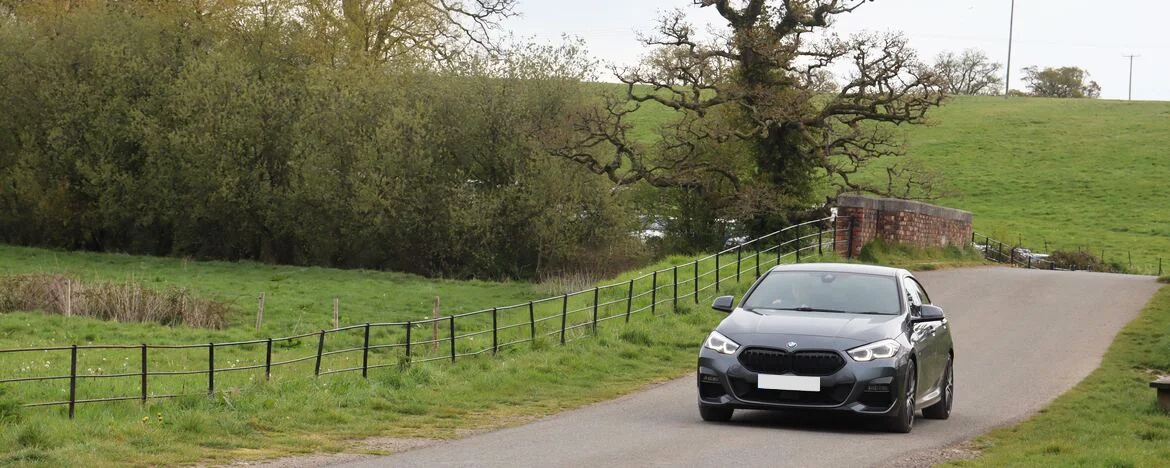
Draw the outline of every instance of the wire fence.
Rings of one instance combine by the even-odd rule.
[[[1085,261],[1079,262],[1065,258],[1054,258],[1050,252],[1037,252],[1018,243],[1014,244],[1004,242],[986,235],[973,231],[971,241],[973,247],[982,252],[985,259],[999,263],[1008,264],[1022,268],[1054,270],[1059,271],[1106,271],[1110,272],[1125,271],[1131,272],[1135,271],[1131,256],[1126,269],[1126,264],[1121,262],[1107,263],[1104,248],[1098,258],[1099,262],[1093,262]],[[1146,272],[1157,271],[1156,275],[1160,276],[1164,275],[1162,258],[1157,258],[1156,268],[1141,269]]]
[[[505,348],[549,338],[561,344],[597,333],[599,325],[611,321],[626,323],[639,314],[656,314],[665,307],[676,308],[681,300],[698,304],[719,294],[726,284],[759,277],[769,268],[787,261],[798,263],[811,256],[835,252],[839,244],[848,255],[853,251],[852,218],[830,217],[791,226],[693,261],[658,270],[625,281],[528,302],[415,321],[358,324],[285,337],[230,342],[175,345],[77,345],[0,350],[0,358],[7,358],[8,374],[0,378],[0,385],[50,383],[50,388],[28,395],[40,400],[23,403],[25,407],[67,406],[70,420],[74,417],[77,404],[135,400],[142,401],[198,395],[214,398],[232,385],[271,380],[275,369],[288,369],[285,375],[326,375],[358,372],[365,378],[371,370],[440,361],[454,362],[461,357],[495,354]]]

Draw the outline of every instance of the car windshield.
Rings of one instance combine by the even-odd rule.
[[[900,314],[901,308],[896,279],[890,276],[835,272],[799,271],[770,272],[740,307],[744,309],[763,314],[780,311],[824,312],[893,315]]]

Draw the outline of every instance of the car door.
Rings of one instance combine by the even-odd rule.
[[[912,324],[912,333],[910,338],[918,350],[919,380],[919,389],[924,392],[936,388],[940,376],[939,345],[937,334],[938,321]],[[910,310],[911,318],[917,318],[922,305],[928,303],[929,299],[921,285],[912,277],[907,276],[903,280],[903,285]]]

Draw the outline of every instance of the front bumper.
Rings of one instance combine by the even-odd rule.
[[[907,359],[902,356],[862,363],[853,361],[847,357],[845,366],[832,375],[821,377],[821,392],[810,392],[763,390],[758,388],[758,374],[745,368],[739,362],[738,355],[724,355],[703,347],[700,353],[698,369],[699,402],[704,405],[746,409],[805,409],[839,411],[870,415],[886,415],[897,410],[896,405],[898,395],[903,384],[902,364]]]

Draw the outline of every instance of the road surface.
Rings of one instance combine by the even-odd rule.
[[[738,410],[731,423],[719,424],[701,422],[696,409],[696,390],[693,377],[683,378],[624,398],[552,416],[527,425],[496,431],[385,457],[372,458],[345,466],[487,467],[702,466],[866,466],[911,464],[911,457],[961,441],[1028,416],[1093,371],[1117,332],[1141,310],[1159,286],[1152,278],[1106,274],[991,268],[932,271],[920,275],[934,303],[944,307],[951,322],[956,351],[956,398],[951,419],[944,421],[919,419],[911,435],[883,433],[878,425],[858,419]]]

